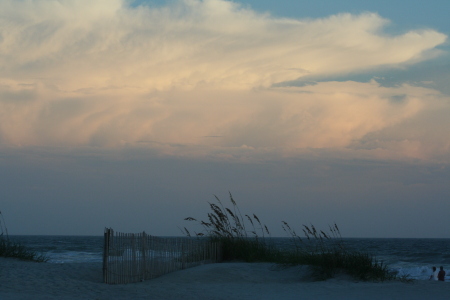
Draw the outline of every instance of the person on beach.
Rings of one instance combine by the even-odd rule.
[[[430,280],[436,280],[437,282],[438,278],[438,271],[436,267],[434,265],[432,268],[432,273],[429,279]]]
[[[440,270],[438,274],[438,280],[441,281],[445,281],[445,276],[446,272],[444,271],[443,266],[440,266]]]

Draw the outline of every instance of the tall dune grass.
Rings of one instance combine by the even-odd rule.
[[[337,224],[330,226],[328,231],[317,230],[314,225],[303,225],[302,230],[305,238],[302,238],[291,228],[287,222],[283,221],[282,227],[294,240],[294,249],[288,251],[287,255],[286,264],[297,265],[299,264],[308,265],[312,267],[314,277],[318,279],[326,279],[332,277],[337,273],[344,272],[359,280],[364,280],[383,281],[397,278],[388,270],[387,265],[377,259],[372,255],[366,252],[350,250],[346,247],[339,230]]]
[[[346,248],[337,225],[330,226],[328,231],[319,230],[313,225],[303,225],[302,231],[304,236],[300,237],[284,220],[281,227],[293,240],[293,245],[291,249],[278,249],[265,237],[270,237],[269,229],[260,220],[255,214],[249,215],[242,215],[230,192],[231,208],[225,207],[219,198],[215,196],[217,203],[209,203],[211,211],[207,216],[207,221],[199,220],[189,217],[184,220],[199,223],[204,230],[192,234],[185,226],[183,230],[187,236],[206,236],[211,239],[222,243],[223,261],[236,260],[250,262],[272,262],[285,265],[310,265],[314,279],[323,280],[333,277],[338,273],[344,272],[359,280],[382,281],[396,279],[396,276],[389,272],[387,266],[368,253],[350,250]]]
[[[0,257],[9,257],[24,260],[34,261],[39,262],[45,262],[49,259],[43,255],[41,255],[36,252],[31,250],[24,246],[19,243],[11,241],[9,237],[7,228],[2,214],[0,210]]]
[[[198,222],[202,227],[204,232],[194,232],[195,236],[206,236],[215,241],[220,241],[222,245],[222,250],[223,260],[229,261],[232,260],[239,260],[249,262],[264,262],[273,261],[282,253],[274,247],[266,242],[265,236],[271,236],[268,228],[259,219],[255,214],[251,215],[242,215],[236,203],[231,194],[230,195],[231,209],[225,207],[217,196],[215,197],[218,204],[213,203],[209,203],[211,211],[207,216],[209,222],[201,221],[191,217],[189,217],[184,220]],[[192,236],[191,232],[184,226],[184,233],[189,236]]]

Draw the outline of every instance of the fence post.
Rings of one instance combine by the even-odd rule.
[[[110,229],[106,228],[105,227],[104,236],[104,242],[103,261],[103,279],[104,283],[108,283],[108,265],[109,249],[109,245]]]
[[[141,281],[143,281],[145,280],[146,272],[146,235],[145,230],[142,234],[141,244],[142,258],[141,269],[140,267],[141,273]]]

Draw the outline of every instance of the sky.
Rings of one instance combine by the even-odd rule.
[[[106,226],[121,232],[142,232],[162,236],[182,235],[181,228],[202,231],[194,224],[184,221],[187,216],[205,220],[215,194],[228,208],[230,192],[243,214],[256,214],[275,236],[286,236],[281,226],[283,220],[299,231],[304,223],[325,229],[336,222],[343,237],[449,238],[450,183],[450,24],[446,15],[450,8],[449,1],[364,1],[172,0],[168,1],[84,0],[2,0],[0,5],[0,209],[10,234],[45,235],[101,235]]]

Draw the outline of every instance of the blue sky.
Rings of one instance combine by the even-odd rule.
[[[179,227],[187,226],[184,217],[204,218],[214,194],[226,202],[230,191],[244,213],[255,213],[267,224],[273,235],[282,236],[281,221],[286,221],[296,228],[311,223],[324,228],[336,221],[345,237],[450,237],[446,227],[450,205],[450,134],[450,89],[449,23],[445,14],[450,8],[448,1],[375,1],[224,1],[220,0],[150,1],[3,1],[0,5],[0,153],[0,207],[11,234],[101,234],[105,226],[124,232],[144,232],[156,235],[180,235]]]

